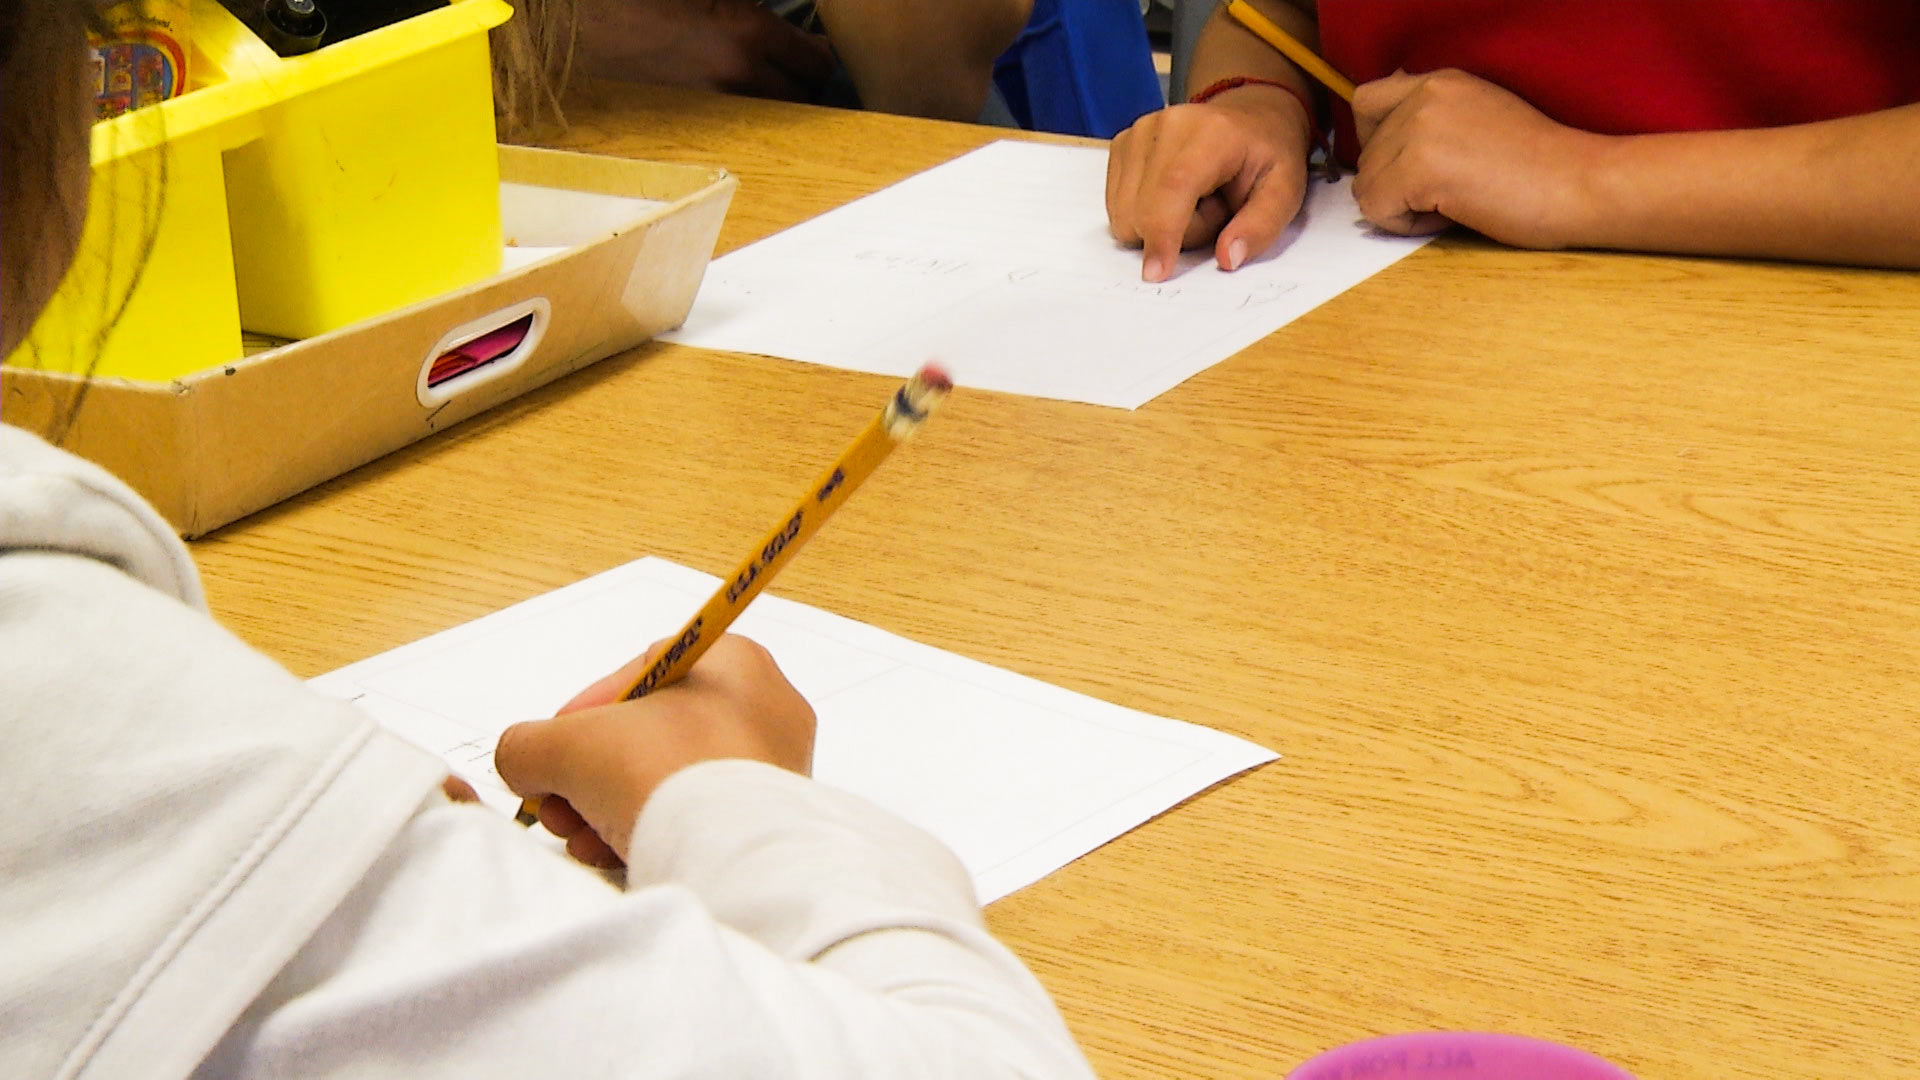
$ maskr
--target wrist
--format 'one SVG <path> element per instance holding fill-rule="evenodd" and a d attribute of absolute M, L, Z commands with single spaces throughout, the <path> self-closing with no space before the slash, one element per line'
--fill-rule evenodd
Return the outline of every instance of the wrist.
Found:
<path fill-rule="evenodd" d="M 1638 138 L 1601 135 L 1569 129 L 1562 156 L 1569 173 L 1559 188 L 1568 194 L 1560 211 L 1559 246 L 1570 248 L 1606 248 L 1618 246 L 1618 237 L 1613 235 L 1623 221 L 1622 216 L 1628 204 L 1622 185 L 1625 178 L 1633 176 L 1632 149 Z"/>
<path fill-rule="evenodd" d="M 1324 136 L 1311 100 L 1305 92 L 1285 82 L 1260 77 L 1238 76 L 1217 80 L 1188 98 L 1190 104 L 1212 104 L 1260 114 L 1266 122 L 1291 128 L 1299 132 L 1299 144 L 1305 146 L 1307 154 L 1322 144 Z"/>

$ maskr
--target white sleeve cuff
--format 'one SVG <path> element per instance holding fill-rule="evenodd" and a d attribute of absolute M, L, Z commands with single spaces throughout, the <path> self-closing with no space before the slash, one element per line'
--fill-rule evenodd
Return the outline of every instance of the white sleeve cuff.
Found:
<path fill-rule="evenodd" d="M 969 874 L 949 849 L 925 832 L 859 798 L 765 763 L 732 760 L 701 763 L 674 774 L 656 790 L 639 816 L 630 845 L 630 887 L 672 881 L 694 890 L 716 917 L 789 958 L 810 959 L 855 935 L 885 929 L 917 928 L 943 933 L 983 926 Z"/>

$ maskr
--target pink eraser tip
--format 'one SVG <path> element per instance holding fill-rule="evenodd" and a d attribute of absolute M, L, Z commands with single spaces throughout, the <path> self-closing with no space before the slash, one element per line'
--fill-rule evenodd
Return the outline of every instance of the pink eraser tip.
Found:
<path fill-rule="evenodd" d="M 954 385 L 950 375 L 943 365 L 936 362 L 929 362 L 921 367 L 915 377 L 929 387 L 944 392 L 950 391 Z"/>

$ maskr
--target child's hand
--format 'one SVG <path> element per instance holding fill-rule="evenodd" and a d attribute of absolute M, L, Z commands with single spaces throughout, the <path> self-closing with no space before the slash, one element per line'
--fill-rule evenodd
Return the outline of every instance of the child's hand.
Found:
<path fill-rule="evenodd" d="M 1354 97 L 1354 114 L 1362 148 L 1352 192 L 1367 220 L 1387 231 L 1411 236 L 1438 232 L 1454 221 L 1509 245 L 1534 248 L 1575 246 L 1586 229 L 1589 201 L 1584 185 L 1594 159 L 1607 139 L 1554 122 L 1512 93 L 1464 72 L 1449 70 L 1414 76 L 1400 73 L 1362 85 Z"/>
<path fill-rule="evenodd" d="M 1123 243 L 1144 245 L 1142 278 L 1150 283 L 1165 280 L 1175 267 L 1179 251 L 1214 241 L 1216 262 L 1229 271 L 1270 247 L 1300 209 L 1305 189 L 1305 162 L 1311 127 L 1303 107 L 1293 95 L 1275 87 L 1254 84 L 1225 91 L 1204 104 L 1174 106 L 1145 116 L 1111 141 L 1105 199 L 1112 235 Z"/>
<path fill-rule="evenodd" d="M 810 770 L 815 724 L 814 713 L 764 649 L 746 639 L 728 635 L 717 640 L 686 677 L 637 701 L 616 702 L 611 699 L 643 671 L 665 642 L 582 693 L 554 719 L 516 724 L 501 734 L 494 758 L 499 775 L 517 795 L 544 796 L 540 809 L 541 824 L 567 840 L 568 853 L 591 866 L 614 867 L 624 862 L 633 825 L 648 797 L 670 775 L 691 764 L 720 759 L 754 759 L 804 774 Z"/>

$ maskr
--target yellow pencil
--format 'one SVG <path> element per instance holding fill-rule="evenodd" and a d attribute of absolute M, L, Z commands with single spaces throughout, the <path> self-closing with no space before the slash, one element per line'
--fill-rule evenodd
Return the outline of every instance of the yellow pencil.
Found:
<path fill-rule="evenodd" d="M 1228 0 L 1226 11 L 1228 15 L 1272 46 L 1345 101 L 1351 104 L 1355 90 L 1354 83 L 1244 0 Z"/>
<path fill-rule="evenodd" d="M 749 603 L 900 442 L 911 436 L 952 388 L 950 377 L 938 365 L 925 365 L 891 397 L 885 407 L 839 458 L 803 495 L 800 500 L 672 640 L 668 647 L 620 696 L 620 700 L 635 700 L 684 676 L 713 641 L 717 640 Z M 527 798 L 516 815 L 516 822 L 529 826 L 538 820 L 539 798 Z"/>

